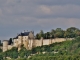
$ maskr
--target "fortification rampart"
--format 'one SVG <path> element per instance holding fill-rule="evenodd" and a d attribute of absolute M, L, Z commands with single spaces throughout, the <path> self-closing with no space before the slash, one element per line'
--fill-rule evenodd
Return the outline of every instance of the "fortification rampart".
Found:
<path fill-rule="evenodd" d="M 21 48 L 21 44 L 23 44 L 26 49 L 32 49 L 34 47 L 45 45 L 49 45 L 53 43 L 66 41 L 67 40 L 72 40 L 74 38 L 66 38 L 68 39 L 64 38 L 60 38 L 50 39 L 43 39 L 41 38 L 40 40 L 36 39 L 26 39 L 20 40 L 22 39 L 18 40 L 20 39 L 15 39 L 13 45 L 8 45 L 8 41 L 4 40 L 6 41 L 3 41 L 3 52 L 4 52 L 12 48 L 13 47 L 18 47 L 19 49 L 18 50 L 22 49 Z M 23 42 L 23 43 L 21 42 L 22 40 Z M 25 41 L 23 41 L 23 40 L 24 40 Z"/>
<path fill-rule="evenodd" d="M 8 50 L 10 50 L 13 46 L 14 45 L 8 45 Z"/>
<path fill-rule="evenodd" d="M 41 46 L 42 42 L 41 44 L 41 40 L 36 39 L 32 42 L 34 42 L 33 45 L 34 47 Z"/>
<path fill-rule="evenodd" d="M 58 42 L 62 42 L 68 40 L 72 40 L 74 38 L 66 38 L 68 39 L 64 38 L 57 38 L 53 39 L 45 39 L 41 40 L 35 39 L 33 43 L 35 44 L 33 44 L 36 48 L 38 46 L 47 45 Z"/>

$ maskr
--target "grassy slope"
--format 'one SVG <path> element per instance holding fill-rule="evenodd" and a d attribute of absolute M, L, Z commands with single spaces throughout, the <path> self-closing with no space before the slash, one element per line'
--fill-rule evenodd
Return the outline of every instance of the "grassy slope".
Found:
<path fill-rule="evenodd" d="M 35 54 L 35 55 L 30 57 L 29 59 L 23 58 L 15 59 L 18 60 L 80 60 L 80 37 L 76 37 L 78 38 L 74 38 L 76 39 L 71 41 L 68 40 L 64 42 L 51 44 L 52 45 L 47 45 L 39 47 L 34 48 L 32 49 L 30 54 Z M 27 51 L 23 51 L 26 49 L 22 49 L 21 55 Z M 27 54 L 30 52 L 28 51 L 26 54 Z M 46 52 L 44 55 L 43 52 Z M 37 53 L 37 54 L 36 55 L 36 53 Z M 11 58 L 11 60 L 12 60 L 12 59 Z M 14 59 L 13 58 L 13 60 L 14 60 Z"/>
<path fill-rule="evenodd" d="M 45 59 L 50 60 L 79 60 L 80 58 L 80 37 L 77 37 L 75 40 L 71 41 L 67 41 L 59 43 L 52 44 L 48 46 L 45 47 L 45 46 L 40 47 L 40 48 L 43 52 L 43 48 L 45 52 L 46 51 L 46 53 L 45 54 L 39 53 L 41 54 L 36 54 L 36 55 L 31 57 L 31 58 L 28 59 L 31 60 L 47 60 Z M 38 49 L 37 47 L 36 49 Z M 46 49 L 46 48 L 47 48 L 48 49 Z"/>

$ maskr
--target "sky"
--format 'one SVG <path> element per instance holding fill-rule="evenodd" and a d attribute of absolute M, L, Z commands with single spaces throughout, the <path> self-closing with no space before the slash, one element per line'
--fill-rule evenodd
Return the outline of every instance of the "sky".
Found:
<path fill-rule="evenodd" d="M 17 35 L 18 34 L 25 30 L 32 31 L 34 31 L 35 34 L 41 30 L 45 31 L 43 32 L 51 31 L 51 29 L 62 28 L 62 29 L 66 29 L 70 27 L 75 27 L 80 28 L 80 0 L 0 0 L 0 39 L 2 40 L 6 40 L 10 38 L 16 37 Z"/>

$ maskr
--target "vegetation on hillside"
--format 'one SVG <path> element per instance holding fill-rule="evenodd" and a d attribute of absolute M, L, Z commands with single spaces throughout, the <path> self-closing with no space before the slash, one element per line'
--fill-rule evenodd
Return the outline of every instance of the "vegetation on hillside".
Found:
<path fill-rule="evenodd" d="M 52 32 L 48 32 L 44 33 L 42 29 L 39 34 L 38 32 L 35 37 L 36 39 L 40 39 L 42 37 L 45 39 L 60 38 L 75 38 L 75 39 L 71 41 L 72 40 L 67 40 L 63 42 L 50 44 L 50 45 L 39 46 L 35 48 L 31 49 L 33 50 L 29 50 L 25 49 L 22 45 L 22 49 L 18 52 L 18 49 L 15 47 L 12 48 L 12 49 L 5 52 L 2 52 L 2 49 L 0 49 L 0 60 L 80 60 L 80 30 L 79 29 L 74 27 L 71 27 L 65 30 L 60 29 L 62 28 L 58 28 L 54 30 L 53 28 L 51 31 Z M 10 38 L 9 41 L 9 45 L 13 44 L 12 43 L 12 38 Z"/>
<path fill-rule="evenodd" d="M 1 60 L 1 59 L 4 60 L 2 59 L 7 60 L 8 57 L 8 60 L 9 60 L 9 56 L 11 59 L 11 60 L 15 60 L 13 59 L 20 60 L 80 60 L 80 37 L 78 37 L 73 40 L 71 41 L 68 40 L 64 42 L 56 43 L 49 45 L 42 46 L 40 47 L 41 46 L 31 49 L 33 50 L 28 50 L 23 47 L 22 48 L 18 53 L 17 48 L 12 48 L 12 49 L 7 51 L 3 53 L 1 51 L 3 50 L 0 50 L 0 59 Z"/>
<path fill-rule="evenodd" d="M 40 49 L 46 52 L 45 53 L 44 55 L 43 53 L 37 54 L 29 58 L 29 60 L 80 60 L 80 37 L 77 37 L 75 40 L 71 41 L 67 41 L 59 43 L 55 43 L 48 46 L 42 46 Z M 36 49 L 37 49 L 37 48 L 36 47 Z M 39 52 L 39 51 L 38 50 L 38 52 Z"/>

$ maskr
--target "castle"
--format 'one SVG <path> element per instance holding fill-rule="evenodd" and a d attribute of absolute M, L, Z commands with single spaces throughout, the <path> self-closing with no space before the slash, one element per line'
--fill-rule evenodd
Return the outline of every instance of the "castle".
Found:
<path fill-rule="evenodd" d="M 29 31 L 26 31 L 22 32 L 19 34 L 14 38 L 13 39 L 13 44 L 9 45 L 8 44 L 8 40 L 4 40 L 3 43 L 3 52 L 4 52 L 12 48 L 13 47 L 17 47 L 19 52 L 19 49 L 20 51 L 22 44 L 26 49 L 30 50 L 34 47 L 45 45 L 47 45 L 57 42 L 62 42 L 68 40 L 68 39 L 64 38 L 60 38 L 50 39 L 45 39 L 41 38 L 40 40 L 34 38 L 34 32 L 33 31 L 27 32 Z M 71 40 L 73 39 L 71 38 L 69 38 L 69 40 Z"/>

